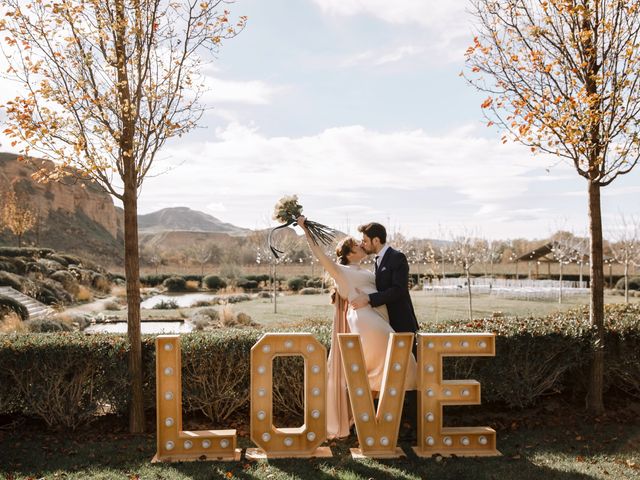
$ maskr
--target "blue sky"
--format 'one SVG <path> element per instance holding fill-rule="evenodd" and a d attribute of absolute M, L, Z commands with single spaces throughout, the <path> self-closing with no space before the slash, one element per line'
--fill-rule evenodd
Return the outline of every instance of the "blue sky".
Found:
<path fill-rule="evenodd" d="M 379 221 L 409 237 L 443 237 L 470 230 L 488 238 L 544 238 L 560 227 L 584 235 L 588 223 L 586 183 L 569 165 L 544 156 L 536 156 L 517 144 L 502 145 L 496 128 L 486 128 L 479 105 L 485 96 L 474 91 L 458 74 L 464 67 L 463 52 L 472 41 L 472 17 L 465 12 L 467 2 L 420 0 L 239 0 L 228 7 L 234 15 L 248 15 L 247 28 L 236 38 L 226 42 L 205 75 L 211 89 L 205 98 L 210 109 L 195 132 L 167 144 L 156 165 L 155 172 L 167 172 L 145 180 L 140 200 L 141 214 L 172 206 L 188 206 L 211 214 L 224 221 L 248 228 L 264 228 L 270 225 L 273 206 L 281 196 L 297 193 L 308 217 L 353 233 L 360 222 Z M 603 190 L 603 211 L 606 229 L 614 228 L 618 214 L 639 215 L 640 172 L 639 168 Z"/>

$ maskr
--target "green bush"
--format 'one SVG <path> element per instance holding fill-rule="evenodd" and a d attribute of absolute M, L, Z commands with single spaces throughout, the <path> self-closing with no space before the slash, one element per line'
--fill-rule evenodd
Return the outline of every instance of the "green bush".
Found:
<path fill-rule="evenodd" d="M 236 285 L 246 290 L 252 290 L 257 288 L 258 286 L 258 282 L 254 280 L 251 280 L 247 278 L 242 278 L 237 281 Z"/>
<path fill-rule="evenodd" d="M 299 294 L 302 295 L 311 295 L 322 294 L 322 289 L 318 288 L 307 287 L 305 288 L 300 289 Z"/>
<path fill-rule="evenodd" d="M 0 295 L 0 317 L 1 317 L 12 311 L 16 313 L 20 317 L 22 321 L 26 321 L 29 317 L 29 313 L 26 307 L 21 303 L 10 297 Z"/>
<path fill-rule="evenodd" d="M 0 286 L 4 286 L 11 287 L 18 291 L 22 291 L 23 283 L 23 279 L 18 275 L 5 271 L 0 271 Z"/>
<path fill-rule="evenodd" d="M 323 283 L 322 279 L 318 277 L 314 277 L 316 278 L 310 278 L 310 279 L 306 281 L 306 287 L 315 288 L 321 288 Z"/>
<path fill-rule="evenodd" d="M 640 277 L 628 277 L 628 290 L 640 291 Z M 625 286 L 625 280 L 622 276 L 616 283 L 615 288 L 618 290 L 623 290 L 624 292 Z"/>
<path fill-rule="evenodd" d="M 162 300 L 155 305 L 151 308 L 158 310 L 171 310 L 178 309 L 179 307 L 177 302 L 173 300 Z"/>
<path fill-rule="evenodd" d="M 165 279 L 162 283 L 163 287 L 164 287 L 170 292 L 184 292 L 186 289 L 186 282 L 184 278 L 179 276 L 175 276 Z"/>
<path fill-rule="evenodd" d="M 50 277 L 50 278 L 60 283 L 66 291 L 73 295 L 77 294 L 79 290 L 79 286 L 77 280 L 73 274 L 66 270 L 55 271 Z"/>
<path fill-rule="evenodd" d="M 129 398 L 126 369 L 128 348 L 125 336 L 54 333 L 48 334 L 13 334 L 0 337 L 0 415 L 15 413 L 42 418 L 52 428 L 72 428 L 90 422 L 101 405 L 109 404 L 120 414 L 126 414 Z M 538 405 L 550 395 L 561 393 L 572 395 L 579 404 L 583 401 L 588 373 L 590 346 L 594 338 L 594 329 L 590 326 L 587 308 L 543 317 L 506 317 L 423 326 L 423 331 L 450 332 L 496 332 L 496 357 L 446 357 L 444 378 L 453 379 L 474 379 L 482 382 L 482 403 L 487 406 L 516 409 Z M 235 414 L 245 414 L 249 405 L 250 349 L 265 330 L 225 328 L 182 336 L 183 412 L 201 411 L 215 424 L 224 426 L 225 421 Z M 640 398 L 640 304 L 606 306 L 607 345 L 605 362 L 606 394 L 613 396 L 623 394 Z M 274 379 L 274 411 L 298 420 L 301 413 L 303 382 L 300 358 L 295 357 L 277 360 L 277 375 Z M 155 373 L 153 336 L 143 336 L 143 352 L 145 403 L 148 410 L 155 407 Z M 310 332 L 328 348 L 330 338 L 330 322 L 309 322 L 286 330 Z"/>
<path fill-rule="evenodd" d="M 217 290 L 223 288 L 227 286 L 226 282 L 218 276 L 214 275 L 207 275 L 202 279 L 203 284 L 207 289 L 212 290 Z"/>
<path fill-rule="evenodd" d="M 296 292 L 303 288 L 306 284 L 306 279 L 302 277 L 293 277 L 287 281 L 287 286 L 289 290 L 296 291 Z"/>
<path fill-rule="evenodd" d="M 37 333 L 67 332 L 72 330 L 71 327 L 66 324 L 60 320 L 53 318 L 42 318 L 28 321 L 26 324 L 30 332 Z"/>
<path fill-rule="evenodd" d="M 9 257 L 20 257 L 39 258 L 54 253 L 54 250 L 49 248 L 21 247 L 0 247 L 0 256 Z"/>
<path fill-rule="evenodd" d="M 184 275 L 185 282 L 186 281 L 196 281 L 200 284 L 202 283 L 203 275 L 198 275 L 190 274 L 188 275 Z"/>
<path fill-rule="evenodd" d="M 160 274 L 156 275 L 152 275 L 140 276 L 140 280 L 143 285 L 150 287 L 154 287 L 158 286 L 162 284 L 165 279 L 175 276 L 172 274 Z M 124 276 L 122 280 L 125 280 Z"/>
<path fill-rule="evenodd" d="M 73 429 L 88 424 L 97 418 L 96 412 L 107 403 L 118 412 L 125 413 L 129 397 L 127 364 L 128 344 L 125 336 L 87 335 L 79 333 L 35 334 L 6 334 L 0 337 L 0 386 L 0 413 L 5 414 L 15 413 L 42 419 L 50 428 L 63 429 Z"/>

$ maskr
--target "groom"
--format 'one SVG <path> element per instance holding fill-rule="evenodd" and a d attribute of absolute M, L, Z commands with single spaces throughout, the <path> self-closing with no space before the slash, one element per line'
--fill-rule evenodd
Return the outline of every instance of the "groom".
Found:
<path fill-rule="evenodd" d="M 351 306 L 356 309 L 369 305 L 375 307 L 386 304 L 390 326 L 397 332 L 408 332 L 416 334 L 419 328 L 409 292 L 409 267 L 408 262 L 404 254 L 386 245 L 386 230 L 383 225 L 375 222 L 363 225 L 357 229 L 362 233 L 361 247 L 369 254 L 375 254 L 374 260 L 376 292 L 369 294 L 361 293 L 351 301 Z M 415 435 L 415 424 L 417 412 L 417 403 L 416 390 L 406 392 L 405 405 L 403 412 L 403 423 L 408 425 L 407 431 L 401 432 L 401 436 L 411 440 Z M 414 340 L 413 353 L 417 359 L 417 344 Z"/>
<path fill-rule="evenodd" d="M 386 228 L 377 222 L 361 225 L 358 229 L 362 234 L 361 247 L 369 254 L 375 254 L 374 262 L 376 287 L 377 291 L 368 295 L 361 293 L 351 303 L 352 307 L 356 309 L 369 305 L 376 307 L 382 305 L 386 305 L 388 311 L 390 326 L 397 332 L 405 332 L 416 333 L 419 328 L 409 292 L 408 282 L 409 278 L 409 266 L 405 255 L 386 244 Z M 414 355 L 416 354 L 415 341 L 414 343 Z"/>

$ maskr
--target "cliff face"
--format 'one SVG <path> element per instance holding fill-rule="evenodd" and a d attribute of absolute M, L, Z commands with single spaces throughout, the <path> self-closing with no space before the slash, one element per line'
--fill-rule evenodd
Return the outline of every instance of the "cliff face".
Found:
<path fill-rule="evenodd" d="M 16 154 L 0 153 L 0 193 L 4 193 L 13 183 L 20 199 L 37 213 L 38 220 L 37 225 L 25 237 L 25 242 L 67 251 L 75 251 L 97 257 L 111 257 L 114 262 L 119 262 L 123 256 L 122 228 L 118 213 L 110 196 L 94 185 L 68 177 L 62 182 L 37 183 L 31 177 L 33 170 L 28 164 L 18 161 Z M 0 244 L 13 244 L 12 235 L 5 229 L 0 235 Z M 42 161 L 45 167 L 53 164 L 47 161 Z"/>

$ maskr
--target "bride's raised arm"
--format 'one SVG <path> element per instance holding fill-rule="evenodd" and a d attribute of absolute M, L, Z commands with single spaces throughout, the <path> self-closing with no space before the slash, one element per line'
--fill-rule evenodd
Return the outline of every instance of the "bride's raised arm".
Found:
<path fill-rule="evenodd" d="M 311 239 L 308 229 L 305 224 L 306 217 L 300 216 L 297 220 L 297 224 L 303 229 L 309 246 L 314 255 L 327 272 L 336 282 L 340 290 L 346 291 L 346 281 L 343 276 L 343 274 L 337 264 L 330 258 L 326 254 L 320 246 Z"/>

